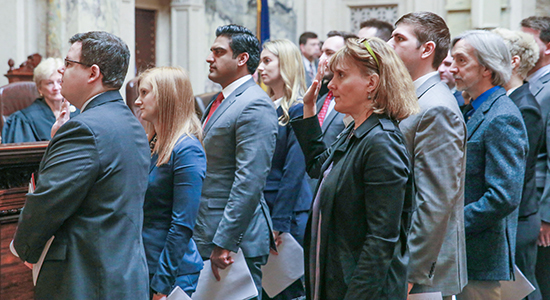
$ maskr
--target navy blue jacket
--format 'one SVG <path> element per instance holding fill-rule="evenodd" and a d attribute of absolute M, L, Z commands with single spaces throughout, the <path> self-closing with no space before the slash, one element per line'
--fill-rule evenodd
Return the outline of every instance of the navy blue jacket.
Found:
<path fill-rule="evenodd" d="M 169 295 L 178 276 L 199 272 L 203 266 L 203 261 L 192 238 L 193 231 L 199 207 L 202 186 L 206 170 L 206 157 L 201 143 L 194 137 L 183 135 L 179 139 L 173 149 L 169 162 L 157 167 L 158 154 L 153 155 L 150 166 L 148 188 L 145 196 L 144 213 L 143 238 L 149 273 L 153 275 L 150 286 L 154 291 Z M 185 287 L 180 286 L 185 291 Z"/>
<path fill-rule="evenodd" d="M 307 180 L 305 166 L 305 159 L 295 134 L 290 125 L 284 126 L 279 125 L 276 146 L 272 161 L 272 166 L 266 181 L 266 186 L 264 190 L 264 196 L 270 209 L 273 222 L 273 231 L 290 232 L 291 221 L 293 216 L 293 212 L 306 211 L 310 209 L 312 198 L 312 193 Z M 299 103 L 290 107 L 289 111 L 290 119 L 303 115 L 303 104 Z M 277 110 L 278 117 L 284 114 L 280 106 Z"/>

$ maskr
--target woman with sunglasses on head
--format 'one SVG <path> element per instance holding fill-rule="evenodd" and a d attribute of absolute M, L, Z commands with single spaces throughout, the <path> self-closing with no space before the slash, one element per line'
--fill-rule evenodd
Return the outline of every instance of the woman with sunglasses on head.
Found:
<path fill-rule="evenodd" d="M 198 280 L 199 273 L 203 266 L 203 261 L 192 238 L 194 226 L 199 207 L 201 191 L 206 169 L 206 156 L 201 143 L 202 133 L 200 122 L 195 113 L 195 102 L 189 77 L 182 68 L 161 67 L 147 70 L 139 76 L 138 83 L 139 98 L 134 102 L 140 108 L 142 118 L 149 122 L 148 133 L 152 153 L 148 187 L 145 197 L 144 207 L 143 239 L 150 276 L 150 286 L 152 299 L 157 300 L 169 294 L 177 285 L 190 296 L 195 290 Z"/>
<path fill-rule="evenodd" d="M 267 179 L 264 196 L 269 207 L 273 223 L 274 236 L 278 245 L 280 244 L 280 233 L 290 233 L 302 245 L 307 218 L 311 203 L 312 195 L 305 172 L 305 159 L 288 120 L 303 115 L 303 105 L 300 101 L 306 88 L 305 83 L 305 76 L 301 53 L 297 46 L 288 40 L 283 39 L 266 42 L 261 53 L 258 71 L 264 84 L 268 86 L 268 93 L 273 101 L 279 117 L 279 126 L 275 150 L 272 161 L 272 167 Z M 288 288 L 273 299 L 293 299 L 305 295 L 302 280 L 297 280 Z M 268 298 L 265 292 L 263 297 Z"/>
<path fill-rule="evenodd" d="M 316 79 L 304 97 L 304 118 L 293 119 L 291 123 L 305 155 L 307 169 L 310 176 L 320 179 L 315 195 L 305 240 L 306 282 L 308 299 L 354 299 L 407 299 L 406 275 L 408 260 L 406 243 L 413 203 L 411 165 L 404 139 L 398 127 L 398 122 L 419 110 L 412 80 L 402 62 L 391 47 L 377 37 L 366 40 L 348 40 L 345 46 L 331 58 L 329 66 L 334 75 L 328 86 L 335 96 L 335 110 L 351 116 L 353 120 L 328 150 L 320 138 L 321 130 L 316 116 L 315 99 L 324 64 L 320 68 Z"/>

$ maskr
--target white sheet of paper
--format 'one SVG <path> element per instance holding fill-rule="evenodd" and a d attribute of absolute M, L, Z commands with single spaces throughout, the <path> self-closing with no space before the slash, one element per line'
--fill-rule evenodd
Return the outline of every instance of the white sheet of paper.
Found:
<path fill-rule="evenodd" d="M 431 293 L 426 293 L 410 294 L 408 298 L 408 300 L 442 300 L 442 296 L 441 292 L 429 292 Z"/>
<path fill-rule="evenodd" d="M 55 237 L 56 236 L 52 236 L 47 242 L 41 254 L 37 263 L 33 265 L 32 273 L 33 277 L 33 284 L 36 286 L 37 279 L 38 277 L 46 255 Z"/>
<path fill-rule="evenodd" d="M 270 254 L 266 265 L 262 266 L 262 286 L 269 297 L 273 298 L 282 291 L 304 275 L 304 258 L 303 249 L 290 233 L 284 233 L 280 235 L 282 243 L 277 247 L 278 251 L 278 255 Z"/>
<path fill-rule="evenodd" d="M 191 298 L 178 286 L 176 286 L 168 296 L 166 299 L 167 300 L 191 300 Z"/>
<path fill-rule="evenodd" d="M 518 300 L 522 299 L 536 289 L 534 287 L 522 273 L 516 265 L 514 265 L 514 269 L 515 281 L 500 281 L 501 285 L 501 290 L 502 300 Z"/>
<path fill-rule="evenodd" d="M 39 274 L 45 258 L 52 243 L 55 237 L 56 236 L 52 236 L 46 243 L 37 263 L 33 264 L 32 267 L 32 272 L 33 282 L 34 286 L 36 286 L 37 280 Z M 34 178 L 34 174 L 29 183 L 29 186 L 28 193 L 33 193 L 35 188 Z M 10 250 L 14 256 L 19 257 L 19 256 L 15 249 L 13 245 L 13 240 L 12 240 L 9 246 Z"/>
<path fill-rule="evenodd" d="M 218 270 L 221 280 L 217 281 L 212 272 L 210 260 L 205 261 L 203 269 L 200 274 L 196 291 L 192 296 L 192 300 L 246 300 L 257 296 L 258 292 L 246 263 L 243 253 L 240 249 L 236 254 L 232 253 L 234 263 L 223 270 Z"/>

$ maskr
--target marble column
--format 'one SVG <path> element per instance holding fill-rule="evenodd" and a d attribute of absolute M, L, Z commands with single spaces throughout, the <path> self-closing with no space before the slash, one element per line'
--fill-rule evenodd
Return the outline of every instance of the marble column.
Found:
<path fill-rule="evenodd" d="M 69 46 L 68 41 L 71 36 L 79 32 L 84 32 L 92 30 L 103 30 L 119 36 L 120 2 L 129 2 L 122 0 L 48 0 L 47 25 L 47 56 L 64 57 Z"/>
<path fill-rule="evenodd" d="M 199 94 L 205 92 L 205 80 L 207 76 L 207 66 L 205 59 L 208 54 L 207 35 L 205 16 L 204 0 L 172 0 L 170 5 L 171 7 L 171 62 L 173 66 L 179 66 L 184 68 L 188 71 L 193 88 L 194 94 Z"/>

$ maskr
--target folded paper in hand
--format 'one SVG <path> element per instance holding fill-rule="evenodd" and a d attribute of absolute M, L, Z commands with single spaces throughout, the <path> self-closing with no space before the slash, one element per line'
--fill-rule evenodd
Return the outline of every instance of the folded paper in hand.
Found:
<path fill-rule="evenodd" d="M 258 293 L 242 252 L 240 248 L 237 254 L 231 253 L 234 263 L 230 265 L 225 269 L 219 269 L 219 273 L 221 280 L 217 281 L 212 271 L 210 260 L 205 261 L 203 269 L 200 274 L 196 291 L 192 296 L 192 300 L 244 300 L 256 297 Z"/>
<path fill-rule="evenodd" d="M 304 258 L 303 249 L 290 233 L 283 233 L 280 235 L 281 243 L 278 247 L 278 255 L 270 254 L 266 265 L 262 267 L 262 287 L 270 298 L 274 298 L 278 294 L 304 275 Z"/>
<path fill-rule="evenodd" d="M 33 264 L 32 273 L 34 286 L 36 286 L 37 280 L 42 266 L 45 258 L 52 243 L 55 237 L 56 236 L 52 236 L 46 243 L 37 263 Z M 30 194 L 34 192 L 35 188 L 34 174 L 33 173 L 29 184 L 28 194 L 29 193 Z M 13 239 L 10 245 L 10 250 L 15 256 L 19 257 L 13 245 Z"/>

